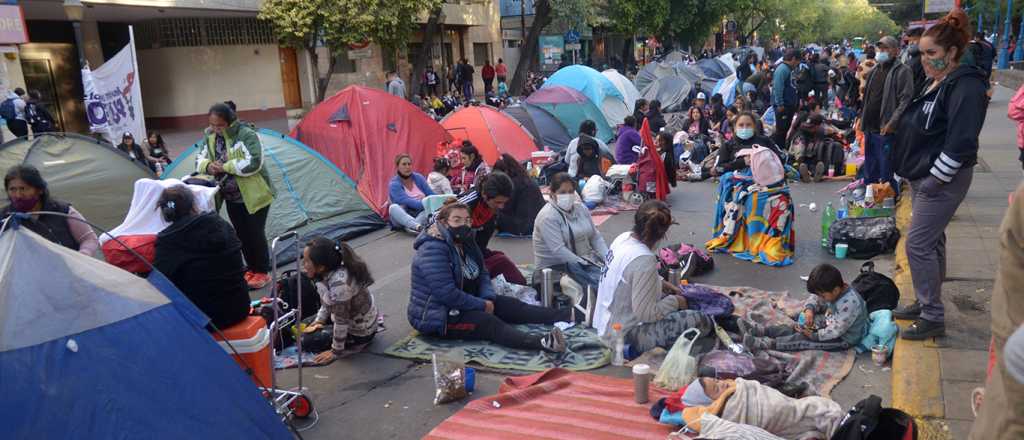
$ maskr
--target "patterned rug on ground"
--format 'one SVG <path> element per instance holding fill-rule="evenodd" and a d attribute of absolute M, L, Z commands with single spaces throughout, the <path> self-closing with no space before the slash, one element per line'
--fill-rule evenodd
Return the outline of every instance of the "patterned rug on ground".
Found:
<path fill-rule="evenodd" d="M 784 370 L 789 372 L 788 382 L 807 382 L 809 386 L 808 393 L 828 397 L 832 389 L 851 372 L 856 356 L 856 351 L 852 349 L 847 351 L 831 352 L 812 350 L 796 352 L 782 352 L 770 350 L 759 352 L 755 356 L 772 360 Z M 796 323 L 789 317 L 798 315 L 803 309 L 804 300 L 792 298 L 785 292 L 771 292 L 748 287 L 730 287 L 708 286 L 730 297 L 735 307 L 734 314 L 758 323 L 770 325 L 782 324 L 792 325 Z M 645 363 L 655 368 L 661 364 L 667 352 L 661 349 L 654 349 L 628 364 Z"/>
<path fill-rule="evenodd" d="M 455 350 L 461 350 L 467 363 L 476 364 L 485 370 L 508 371 L 541 371 L 552 368 L 563 368 L 574 371 L 579 371 L 599 368 L 610 363 L 611 353 L 599 340 L 594 330 L 576 326 L 563 331 L 567 340 L 568 352 L 558 354 L 535 350 L 518 350 L 483 341 L 473 341 L 435 338 L 421 335 L 415 332 L 400 340 L 383 352 L 388 355 L 408 359 L 430 361 L 433 352 L 446 353 Z M 551 326 L 536 324 L 525 324 L 516 326 L 526 333 L 542 335 L 550 331 Z"/>
<path fill-rule="evenodd" d="M 653 387 L 649 388 L 650 403 L 638 404 L 634 402 L 634 387 L 632 379 L 622 379 L 586 373 L 574 373 L 561 368 L 525 376 L 506 378 L 497 394 L 474 400 L 432 430 L 423 438 L 432 440 L 453 439 L 503 439 L 516 440 L 525 438 L 609 440 L 616 439 L 665 439 L 673 430 L 671 426 L 658 423 L 650 415 L 650 405 L 667 394 Z"/>

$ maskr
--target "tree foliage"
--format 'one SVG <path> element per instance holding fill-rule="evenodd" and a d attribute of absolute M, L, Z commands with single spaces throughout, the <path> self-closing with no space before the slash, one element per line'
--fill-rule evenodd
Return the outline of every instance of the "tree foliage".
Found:
<path fill-rule="evenodd" d="M 658 35 L 663 33 L 664 27 L 669 18 L 670 8 L 670 0 L 608 0 L 608 16 L 612 29 L 622 34 L 649 35 Z"/>

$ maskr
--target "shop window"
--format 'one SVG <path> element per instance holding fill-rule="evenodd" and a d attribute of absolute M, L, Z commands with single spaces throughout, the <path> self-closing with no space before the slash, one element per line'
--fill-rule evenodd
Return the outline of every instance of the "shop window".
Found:
<path fill-rule="evenodd" d="M 335 68 L 334 73 L 338 74 L 355 73 L 357 67 L 356 60 L 350 60 L 347 48 L 343 48 L 335 57 Z"/>
<path fill-rule="evenodd" d="M 486 60 L 491 60 L 491 43 L 473 43 L 473 50 L 474 58 L 473 63 L 477 66 L 482 66 Z"/>

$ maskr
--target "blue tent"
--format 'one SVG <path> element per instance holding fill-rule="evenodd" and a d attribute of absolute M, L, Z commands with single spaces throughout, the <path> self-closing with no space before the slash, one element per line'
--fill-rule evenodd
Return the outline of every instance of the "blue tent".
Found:
<path fill-rule="evenodd" d="M 149 281 L 51 242 L 12 222 L 0 237 L 0 393 L 4 438 L 91 439 L 134 438 L 160 439 L 227 438 L 291 439 L 291 434 L 254 383 L 204 329 L 208 319 L 165 278 L 155 270 Z"/>
<path fill-rule="evenodd" d="M 556 151 L 563 151 L 571 140 L 568 130 L 553 116 L 544 110 L 525 103 L 506 107 L 502 112 L 515 119 L 534 136 L 534 140 L 538 140 L 542 147 L 546 147 Z"/>
<path fill-rule="evenodd" d="M 575 89 L 563 86 L 551 86 L 542 88 L 531 94 L 526 100 L 526 104 L 543 110 L 556 118 L 562 125 L 568 129 L 578 128 L 583 121 L 588 120 L 595 122 L 597 133 L 596 137 L 601 140 L 607 142 L 614 138 L 613 126 L 605 120 L 599 108 L 591 101 Z"/>
<path fill-rule="evenodd" d="M 581 65 L 571 65 L 558 70 L 545 81 L 541 89 L 558 86 L 564 86 L 575 90 L 579 92 L 597 106 L 610 126 L 615 126 L 622 123 L 625 117 L 631 113 L 622 93 L 612 81 L 595 69 Z"/>

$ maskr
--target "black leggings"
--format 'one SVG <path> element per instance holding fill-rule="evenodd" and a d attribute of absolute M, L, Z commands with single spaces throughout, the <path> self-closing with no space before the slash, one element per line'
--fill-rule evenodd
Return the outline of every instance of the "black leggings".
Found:
<path fill-rule="evenodd" d="M 248 212 L 244 203 L 225 202 L 228 216 L 242 245 L 242 251 L 249 271 L 257 273 L 266 273 L 270 272 L 269 249 L 265 232 L 265 225 L 270 207 L 268 206 L 252 214 Z"/>
<path fill-rule="evenodd" d="M 543 349 L 540 336 L 533 336 L 518 330 L 514 325 L 530 323 L 551 324 L 561 321 L 570 321 L 572 308 L 561 310 L 530 305 L 511 297 L 498 295 L 494 300 L 494 314 L 489 314 L 483 311 L 463 311 L 457 316 L 449 316 L 445 333 L 442 337 L 450 339 L 481 340 L 491 341 L 500 345 L 520 349 Z"/>

